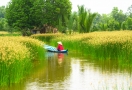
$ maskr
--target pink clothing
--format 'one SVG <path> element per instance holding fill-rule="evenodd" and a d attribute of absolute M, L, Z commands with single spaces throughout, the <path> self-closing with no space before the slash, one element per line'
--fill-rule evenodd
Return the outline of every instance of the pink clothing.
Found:
<path fill-rule="evenodd" d="M 58 44 L 57 50 L 59 51 L 64 50 L 63 46 L 60 44 Z"/>

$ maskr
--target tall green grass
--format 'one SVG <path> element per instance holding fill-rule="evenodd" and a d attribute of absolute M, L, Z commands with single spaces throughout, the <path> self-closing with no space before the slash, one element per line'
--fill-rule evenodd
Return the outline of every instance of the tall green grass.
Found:
<path fill-rule="evenodd" d="M 19 61 L 20 60 L 15 60 L 13 63 L 9 64 L 10 63 L 0 62 L 0 86 L 3 86 L 8 85 L 9 86 L 13 84 L 14 83 L 18 83 L 28 74 L 29 74 L 32 68 L 32 64 L 31 61 L 27 60 Z"/>
<path fill-rule="evenodd" d="M 79 53 L 77 54 L 81 55 L 86 56 L 92 59 L 93 60 L 102 60 L 100 61 L 107 60 L 116 60 L 118 62 L 118 66 L 124 68 L 124 67 L 128 67 L 128 68 L 132 67 L 132 31 L 124 30 L 126 31 L 113 31 L 95 32 L 82 34 L 78 34 L 66 35 L 63 34 L 59 36 L 50 35 L 53 37 L 48 41 L 48 45 L 49 44 L 53 46 L 57 46 L 57 42 L 60 41 L 62 41 L 63 44 L 65 49 L 68 49 L 69 54 L 71 52 Z M 42 37 L 46 35 L 46 37 L 50 37 L 49 33 L 48 35 L 44 34 Z M 46 39 L 45 43 L 47 41 Z M 37 37 L 40 35 L 36 36 Z"/>
<path fill-rule="evenodd" d="M 18 83 L 28 74 L 29 74 L 32 68 L 32 61 L 35 60 L 43 60 L 45 59 L 44 54 L 45 52 L 42 45 L 44 45 L 44 43 L 43 42 L 36 39 L 34 39 L 27 37 L 0 37 L 0 44 L 1 42 L 0 49 L 0 86 L 8 85 L 12 85 L 14 83 Z"/>
<path fill-rule="evenodd" d="M 23 35 L 19 32 L 11 32 L 13 33 L 5 31 L 0 31 L 0 36 L 21 36 Z"/>
<path fill-rule="evenodd" d="M 35 34 L 31 35 L 31 38 L 33 38 L 46 42 L 50 42 L 53 38 L 58 37 L 64 35 L 59 33 L 53 34 L 49 33 L 47 34 Z"/>
<path fill-rule="evenodd" d="M 107 31 L 101 32 L 97 32 L 82 34 L 67 35 L 63 35 L 58 37 L 54 37 L 54 38 L 50 40 L 50 44 L 54 46 L 57 46 L 57 42 L 60 41 L 62 41 L 63 45 L 64 45 L 65 49 L 69 49 L 69 53 L 72 49 L 73 52 L 73 50 L 82 54 L 92 57 L 93 59 L 104 60 L 121 60 L 125 61 L 127 60 L 131 61 L 132 59 L 132 31 L 124 30 L 126 31 L 113 31 L 109 32 Z"/>

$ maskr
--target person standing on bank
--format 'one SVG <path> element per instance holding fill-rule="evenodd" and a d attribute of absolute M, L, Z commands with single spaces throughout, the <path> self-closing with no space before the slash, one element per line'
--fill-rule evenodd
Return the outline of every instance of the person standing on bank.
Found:
<path fill-rule="evenodd" d="M 57 50 L 59 51 L 64 50 L 64 48 L 61 41 L 58 41 L 60 42 L 56 42 L 58 43 Z"/>

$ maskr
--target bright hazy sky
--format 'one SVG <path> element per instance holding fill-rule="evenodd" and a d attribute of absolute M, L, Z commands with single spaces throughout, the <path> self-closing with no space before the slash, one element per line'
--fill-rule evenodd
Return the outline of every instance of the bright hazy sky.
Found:
<path fill-rule="evenodd" d="M 128 6 L 129 8 L 132 4 L 132 0 L 70 0 L 72 3 L 72 11 L 77 11 L 78 10 L 77 5 L 83 5 L 86 7 L 84 8 L 91 9 L 92 12 L 97 12 L 101 14 L 103 13 L 107 14 L 111 12 L 114 6 L 115 7 L 119 7 L 117 8 L 123 10 L 123 12 L 127 12 Z M 0 5 L 0 6 L 5 5 L 11 0 L 1 0 Z"/>

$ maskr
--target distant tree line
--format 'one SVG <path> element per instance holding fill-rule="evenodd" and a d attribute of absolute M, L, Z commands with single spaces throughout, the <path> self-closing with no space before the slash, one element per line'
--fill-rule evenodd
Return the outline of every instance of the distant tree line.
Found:
<path fill-rule="evenodd" d="M 92 30 L 93 31 L 106 31 L 121 30 L 132 30 L 132 4 L 129 8 L 128 6 L 128 9 L 126 13 L 123 13 L 123 11 L 118 9 L 118 7 L 115 7 L 113 8 L 111 13 L 109 14 L 101 14 L 103 15 L 97 14 L 97 15 L 93 23 Z"/>
<path fill-rule="evenodd" d="M 8 26 L 7 19 L 5 19 L 5 6 L 1 6 L 0 9 L 0 30 L 4 30 L 3 31 L 8 29 Z"/>
<path fill-rule="evenodd" d="M 90 9 L 86 9 L 85 6 L 78 6 L 78 11 L 76 12 L 71 12 L 72 8 L 70 0 L 25 0 L 11 0 L 7 6 L 6 7 L 2 6 L 0 8 L 0 30 L 4 30 L 8 31 L 17 30 L 21 31 L 23 34 L 27 33 L 34 28 L 41 29 L 46 26 L 49 26 L 57 28 L 59 32 L 63 32 L 65 33 L 68 29 L 69 33 L 73 32 L 86 33 L 94 31 L 104 31 L 123 30 L 132 30 L 132 4 L 129 8 L 128 6 L 128 10 L 125 14 L 122 10 L 117 9 L 119 8 L 114 6 L 110 14 L 102 14 L 102 15 L 98 13 L 92 13 Z"/>

